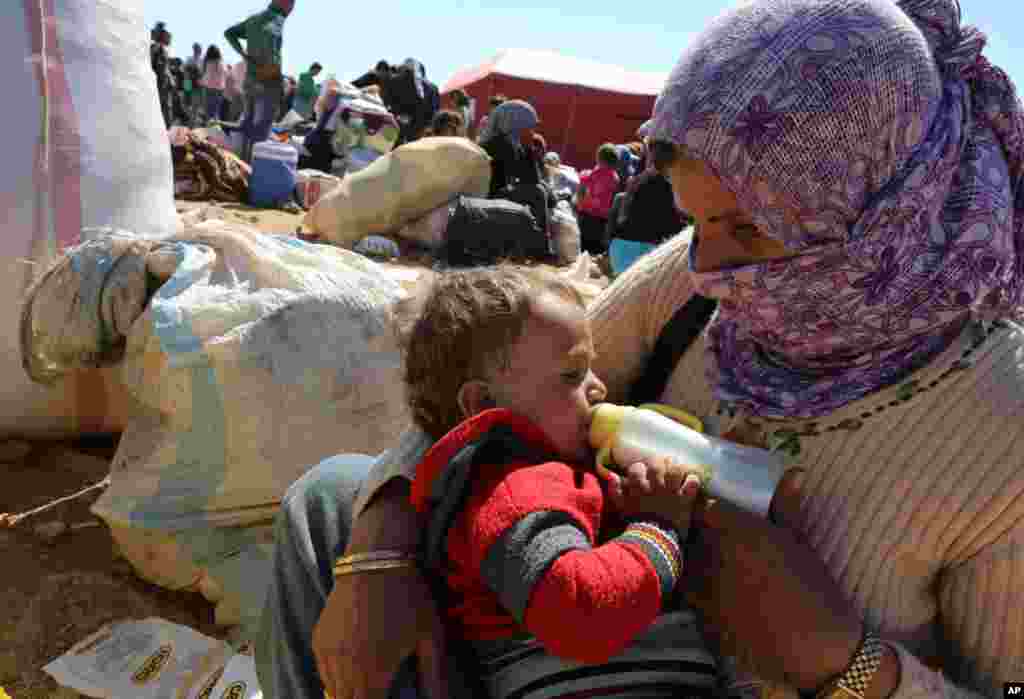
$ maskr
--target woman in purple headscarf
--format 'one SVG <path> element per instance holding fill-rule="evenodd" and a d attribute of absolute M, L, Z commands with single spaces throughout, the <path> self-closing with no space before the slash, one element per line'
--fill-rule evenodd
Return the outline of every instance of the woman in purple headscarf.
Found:
<path fill-rule="evenodd" d="M 1003 683 L 1024 679 L 1024 290 L 1024 111 L 1008 78 L 981 55 L 984 37 L 962 24 L 956 0 L 752 0 L 720 15 L 690 44 L 670 77 L 647 127 L 656 159 L 670 177 L 679 205 L 697 221 L 693 243 L 678 235 L 631 267 L 589 309 L 601 375 L 613 401 L 623 401 L 666 323 L 697 291 L 720 301 L 717 316 L 674 368 L 660 400 L 700 416 L 711 432 L 786 452 L 799 474 L 776 499 L 775 523 L 749 516 L 722 502 L 704 507 L 686 561 L 687 596 L 718 643 L 730 695 L 888 697 L 1000 695 Z M 279 524 L 279 554 L 265 619 L 278 666 L 314 667 L 336 697 L 366 696 L 368 689 L 384 687 L 401 659 L 417 650 L 427 685 L 436 682 L 438 623 L 417 573 L 407 569 L 329 579 L 331 558 L 346 542 L 308 533 L 344 476 L 323 468 L 294 490 Z M 356 507 L 349 551 L 415 550 L 418 523 L 405 501 L 411 469 L 426 446 L 410 434 L 372 469 Z M 287 603 L 304 591 L 302 615 Z"/>

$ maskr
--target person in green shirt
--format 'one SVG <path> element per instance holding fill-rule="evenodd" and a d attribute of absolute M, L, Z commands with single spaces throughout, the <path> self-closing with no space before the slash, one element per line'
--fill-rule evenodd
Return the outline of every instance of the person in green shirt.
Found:
<path fill-rule="evenodd" d="M 283 82 L 281 53 L 283 40 L 283 25 L 294 6 L 294 0 L 273 0 L 266 10 L 251 16 L 226 30 L 225 37 L 228 42 L 246 61 L 247 69 L 244 85 L 245 99 L 245 113 L 241 126 L 245 138 L 242 156 L 247 162 L 251 161 L 253 144 L 269 139 L 275 113 L 283 95 Z"/>
<path fill-rule="evenodd" d="M 315 82 L 315 78 L 322 72 L 322 65 L 315 61 L 311 66 L 309 70 L 300 74 L 298 86 L 295 101 L 293 107 L 294 111 L 307 118 L 311 117 L 313 113 L 313 107 L 319 92 L 319 88 Z"/>

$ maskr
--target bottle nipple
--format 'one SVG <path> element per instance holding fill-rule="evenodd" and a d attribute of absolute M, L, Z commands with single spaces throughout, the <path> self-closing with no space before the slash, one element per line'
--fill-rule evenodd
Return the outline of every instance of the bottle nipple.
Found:
<path fill-rule="evenodd" d="M 599 405 L 593 410 L 589 432 L 589 440 L 592 447 L 598 449 L 610 444 L 618 431 L 627 407 L 606 403 Z"/>

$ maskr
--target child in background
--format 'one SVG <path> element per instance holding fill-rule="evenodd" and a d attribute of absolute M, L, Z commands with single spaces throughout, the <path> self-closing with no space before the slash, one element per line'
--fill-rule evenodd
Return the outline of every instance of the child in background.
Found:
<path fill-rule="evenodd" d="M 593 406 L 605 399 L 606 387 L 590 368 L 595 355 L 582 297 L 566 279 L 535 269 L 500 266 L 443 273 L 421 302 L 422 308 L 405 339 L 405 380 L 414 421 L 437 440 L 417 468 L 410 499 L 428 518 L 425 552 L 427 570 L 444 579 L 444 605 L 456 636 L 471 647 L 474 666 L 467 674 L 480 677 L 492 699 L 520 696 L 525 690 L 550 698 L 576 696 L 657 697 L 710 695 L 715 687 L 716 667 L 697 630 L 694 615 L 672 606 L 683 567 L 682 548 L 700 481 L 678 465 L 636 463 L 603 486 L 594 472 L 588 433 Z"/>
<path fill-rule="evenodd" d="M 225 121 L 236 121 L 240 119 L 244 110 L 245 97 L 244 82 L 247 69 L 246 62 L 242 60 L 230 67 L 226 75 L 224 96 L 226 105 L 222 108 Z"/>
<path fill-rule="evenodd" d="M 217 45 L 211 44 L 207 49 L 203 61 L 203 75 L 201 79 L 201 84 L 205 92 L 205 115 L 207 120 L 219 120 L 221 116 L 221 110 L 224 98 L 228 71 L 223 62 L 222 55 Z"/>
<path fill-rule="evenodd" d="M 616 171 L 618 163 L 618 153 L 614 144 L 606 143 L 597 150 L 596 166 L 593 170 L 585 172 L 581 175 L 577 204 L 582 249 L 594 255 L 602 254 L 607 251 L 608 242 L 605 232 L 614 196 L 619 191 L 620 179 Z"/>

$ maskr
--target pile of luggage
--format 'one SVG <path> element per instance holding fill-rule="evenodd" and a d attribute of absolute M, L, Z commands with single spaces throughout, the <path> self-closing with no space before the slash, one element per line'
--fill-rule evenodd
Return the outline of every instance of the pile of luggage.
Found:
<path fill-rule="evenodd" d="M 551 212 L 542 191 L 510 191 L 501 198 L 488 198 L 491 173 L 490 158 L 478 145 L 462 137 L 428 137 L 403 145 L 358 172 L 348 174 L 335 188 L 323 195 L 303 220 L 311 238 L 352 249 L 369 236 L 392 237 L 430 251 L 439 261 L 450 266 L 467 266 L 493 263 L 499 260 L 545 260 L 567 265 L 579 256 L 579 231 L 573 215 L 559 208 Z"/>

